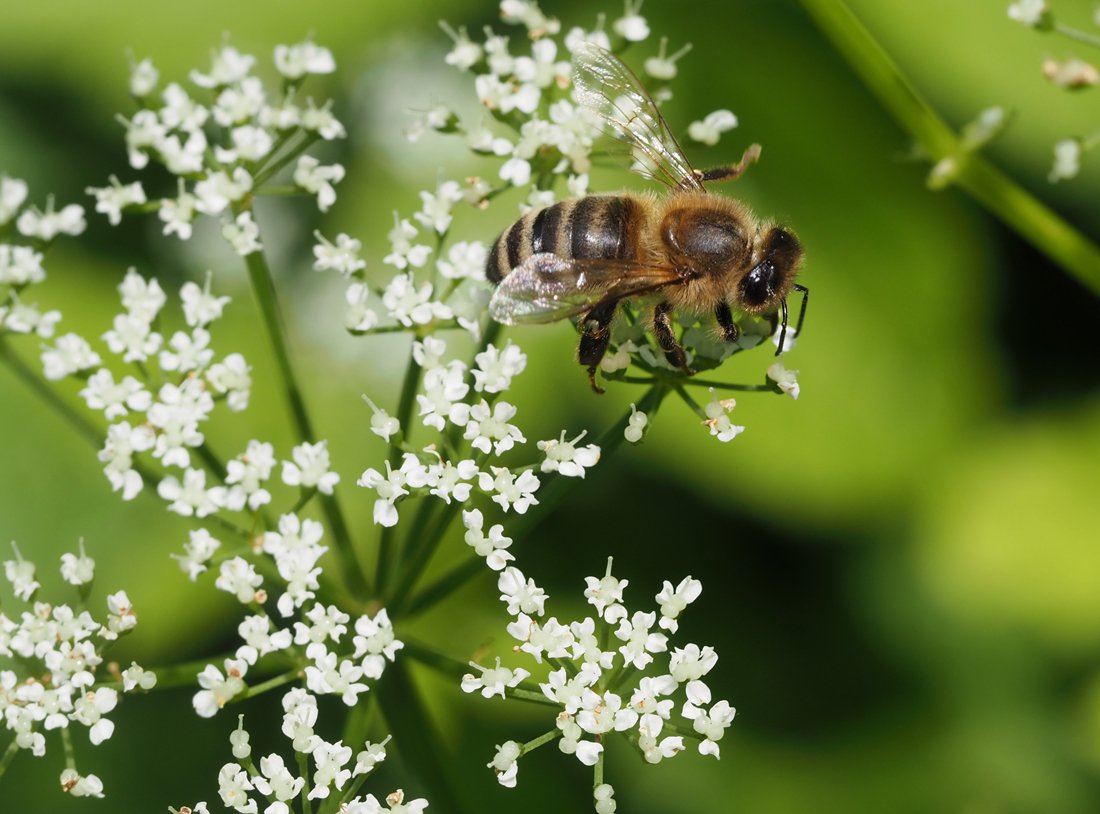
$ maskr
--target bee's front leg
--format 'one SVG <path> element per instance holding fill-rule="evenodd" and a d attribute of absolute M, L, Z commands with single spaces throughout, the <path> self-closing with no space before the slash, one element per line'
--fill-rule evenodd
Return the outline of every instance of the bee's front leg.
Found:
<path fill-rule="evenodd" d="M 680 369 L 688 375 L 694 375 L 695 370 L 687 366 L 685 351 L 677 340 L 673 332 L 669 317 L 671 307 L 668 302 L 661 302 L 656 306 L 653 316 L 653 330 L 660 346 L 664 352 L 666 359 L 671 365 Z"/>
<path fill-rule="evenodd" d="M 589 380 L 593 390 L 598 394 L 606 392 L 596 383 L 596 370 L 608 348 L 611 334 L 610 327 L 617 305 L 617 301 L 607 301 L 599 304 L 582 317 L 581 324 L 581 336 L 578 349 L 578 361 L 588 369 Z"/>
<path fill-rule="evenodd" d="M 715 309 L 715 316 L 718 324 L 721 329 L 723 339 L 727 342 L 731 343 L 736 341 L 739 336 L 739 329 L 733 318 L 729 304 L 725 302 L 721 302 Z"/>

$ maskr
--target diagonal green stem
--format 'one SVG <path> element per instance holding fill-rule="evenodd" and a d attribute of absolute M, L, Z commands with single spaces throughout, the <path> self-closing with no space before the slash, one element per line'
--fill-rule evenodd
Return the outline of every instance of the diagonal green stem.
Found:
<path fill-rule="evenodd" d="M 842 0 L 801 0 L 802 5 L 879 101 L 936 163 L 948 157 L 958 162 L 952 180 L 998 218 L 1062 267 L 1096 295 L 1100 296 L 1100 248 L 981 156 L 963 149 L 958 137 L 920 95 L 908 79 Z"/>
<path fill-rule="evenodd" d="M 275 286 L 269 268 L 262 251 L 255 251 L 244 257 L 251 286 L 281 377 L 285 397 L 290 409 L 297 436 L 300 442 L 314 442 L 315 437 L 295 371 L 289 355 L 285 322 L 278 304 Z M 357 561 L 346 522 L 334 495 L 322 495 L 322 507 L 334 539 L 334 552 L 342 564 L 341 573 L 345 574 L 352 592 L 363 597 L 370 591 L 365 576 Z"/>
<path fill-rule="evenodd" d="M 19 748 L 14 738 L 13 739 L 0 758 L 0 777 L 1 779 L 14 758 L 19 751 Z"/>

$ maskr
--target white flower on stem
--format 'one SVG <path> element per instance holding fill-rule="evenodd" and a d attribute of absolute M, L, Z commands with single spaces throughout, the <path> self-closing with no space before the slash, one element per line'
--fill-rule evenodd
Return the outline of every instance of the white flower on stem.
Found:
<path fill-rule="evenodd" d="M 358 333 L 369 331 L 379 323 L 379 317 L 377 313 L 366 305 L 370 294 L 370 289 L 365 283 L 353 282 L 346 291 L 345 298 L 348 306 L 344 318 L 344 326 L 349 331 Z"/>
<path fill-rule="evenodd" d="M 441 235 L 447 232 L 452 221 L 451 213 L 455 205 L 463 200 L 464 194 L 458 182 L 451 180 L 439 182 L 435 192 L 423 191 L 419 193 L 422 204 L 421 210 L 414 214 L 414 218 L 423 226 L 434 229 L 436 233 Z"/>
<path fill-rule="evenodd" d="M 437 259 L 436 267 L 441 275 L 448 279 L 483 279 L 487 253 L 486 245 L 480 241 L 461 241 L 456 243 L 448 250 L 447 259 Z"/>
<path fill-rule="evenodd" d="M 370 424 L 371 431 L 388 443 L 391 437 L 401 431 L 400 422 L 394 417 L 390 415 L 385 411 L 377 407 L 370 398 L 365 395 L 363 397 L 372 410 L 372 415 Z"/>
<path fill-rule="evenodd" d="M 541 664 L 543 657 L 550 659 L 568 658 L 574 643 L 570 628 L 560 624 L 554 616 L 540 623 L 524 613 L 520 613 L 513 622 L 508 625 L 506 629 L 511 636 L 522 643 L 518 649 L 529 654 L 536 662 Z"/>
<path fill-rule="evenodd" d="M 670 658 L 669 673 L 679 684 L 701 679 L 716 665 L 718 655 L 711 646 L 700 647 L 694 644 L 689 644 L 682 648 L 677 648 L 672 651 Z"/>
<path fill-rule="evenodd" d="M 80 775 L 75 768 L 65 768 L 61 773 L 59 779 L 62 791 L 67 793 L 74 797 L 86 797 L 103 798 L 103 784 L 99 777 L 94 774 Z"/>
<path fill-rule="evenodd" d="M 152 396 L 142 383 L 130 375 L 116 383 L 108 368 L 101 368 L 89 377 L 84 388 L 79 393 L 90 409 L 103 411 L 105 418 L 109 421 L 125 416 L 128 411 L 143 412 L 149 408 L 152 402 Z"/>
<path fill-rule="evenodd" d="M 405 137 L 411 143 L 415 143 L 429 130 L 448 133 L 455 132 L 458 128 L 458 117 L 447 105 L 438 104 L 427 110 L 417 113 L 405 131 Z"/>
<path fill-rule="evenodd" d="M 609 691 L 601 694 L 587 688 L 582 695 L 581 706 L 576 715 L 576 723 L 586 733 L 598 735 L 613 731 L 624 731 L 634 726 L 638 719 L 638 714 L 628 706 L 624 707 L 620 696 Z"/>
<path fill-rule="evenodd" d="M 468 673 L 464 675 L 461 681 L 461 687 L 464 692 L 468 693 L 479 691 L 483 697 L 487 699 L 497 694 L 504 700 L 506 688 L 514 688 L 530 675 L 529 671 L 519 668 L 514 670 L 501 666 L 499 657 L 497 657 L 495 668 L 486 668 L 473 662 L 469 664 L 479 671 L 479 675 Z"/>
<path fill-rule="evenodd" d="M 197 197 L 186 190 L 181 179 L 178 197 L 172 198 L 162 198 L 157 217 L 165 224 L 162 231 L 164 235 L 176 234 L 182 240 L 187 240 L 191 237 L 193 230 L 192 224 L 196 214 L 199 201 Z"/>
<path fill-rule="evenodd" d="M 734 399 L 719 400 L 714 388 L 709 388 L 713 398 L 704 408 L 707 419 L 703 424 L 709 428 L 711 436 L 716 436 L 720 442 L 728 442 L 744 431 L 745 427 L 732 424 L 727 414 L 734 408 L 736 403 Z"/>
<path fill-rule="evenodd" d="M 213 172 L 195 184 L 194 194 L 197 199 L 195 206 L 197 210 L 212 216 L 220 215 L 233 203 L 241 200 L 252 190 L 253 180 L 250 174 L 241 166 L 232 171 L 232 177 L 223 170 Z"/>
<path fill-rule="evenodd" d="M 396 210 L 394 216 L 394 228 L 387 234 L 392 252 L 383 258 L 383 262 L 402 270 L 410 266 L 418 268 L 424 265 L 431 253 L 431 247 L 419 243 L 414 245 L 411 241 L 420 233 L 407 219 L 399 219 Z"/>
<path fill-rule="evenodd" d="M 537 442 L 537 447 L 546 454 L 540 468 L 542 472 L 558 472 L 561 476 L 585 478 L 585 469 L 595 465 L 600 459 L 600 448 L 592 444 L 577 448 L 577 443 L 585 437 L 586 431 L 569 441 L 565 440 L 565 431 L 563 430 L 559 439 L 554 439 Z"/>
<path fill-rule="evenodd" d="M 23 236 L 49 242 L 61 234 L 72 236 L 80 235 L 86 228 L 84 209 L 75 203 L 64 207 L 58 212 L 54 212 L 50 204 L 45 213 L 32 206 L 24 210 L 16 220 L 17 229 Z"/>
<path fill-rule="evenodd" d="M 498 456 L 513 448 L 516 443 L 525 443 L 526 439 L 517 427 L 508 423 L 517 413 L 517 407 L 501 400 L 491 406 L 483 398 L 479 403 L 472 406 L 464 404 L 457 404 L 452 412 L 455 423 L 465 426 L 464 438 L 471 441 L 472 447 L 488 455 L 492 451 Z M 483 485 L 482 489 L 488 491 Z"/>
<path fill-rule="evenodd" d="M 8 223 L 26 200 L 29 189 L 27 183 L 20 179 L 16 179 L 3 175 L 0 179 L 0 226 Z"/>
<path fill-rule="evenodd" d="M 416 396 L 422 423 L 442 432 L 448 420 L 460 426 L 467 421 L 469 413 L 469 406 L 461 402 L 470 389 L 465 380 L 466 366 L 459 360 L 452 360 L 448 365 L 428 367 L 424 373 L 423 393 Z"/>
<path fill-rule="evenodd" d="M 609 670 L 614 666 L 615 654 L 613 650 L 604 651 L 600 649 L 600 642 L 596 635 L 596 622 L 592 617 L 570 623 L 569 628 L 573 638 L 571 657 L 575 660 L 583 660 L 584 664 L 582 669 L 587 668 L 594 668 L 597 680 L 601 670 Z"/>
<path fill-rule="evenodd" d="M 136 206 L 146 203 L 146 195 L 140 182 L 133 182 L 124 186 L 115 175 L 109 176 L 110 186 L 101 188 L 91 187 L 86 188 L 86 193 L 95 197 L 96 201 L 95 210 L 106 215 L 111 225 L 116 226 L 121 222 L 122 210 L 128 206 Z"/>
<path fill-rule="evenodd" d="M 218 776 L 219 794 L 225 806 L 232 809 L 240 814 L 257 814 L 257 802 L 248 796 L 248 791 L 253 791 L 254 787 L 247 772 L 237 763 L 226 763 L 221 769 Z"/>
<path fill-rule="evenodd" d="M 286 585 L 286 590 L 278 598 L 276 604 L 280 614 L 285 617 L 291 616 L 295 610 L 314 598 L 319 587 L 318 578 L 322 570 L 317 565 L 318 559 L 329 549 L 318 544 L 324 531 L 321 524 L 312 520 L 299 520 L 296 514 L 288 514 L 280 517 L 278 533 L 268 532 L 264 535 L 262 547 L 265 552 L 273 556 L 280 577 Z"/>
<path fill-rule="evenodd" d="M 656 613 L 636 611 L 629 619 L 625 618 L 621 619 L 615 633 L 616 638 L 626 643 L 618 648 L 625 661 L 638 669 L 643 669 L 654 660 L 651 654 L 667 651 L 667 637 L 663 634 L 650 632 L 656 621 Z"/>
<path fill-rule="evenodd" d="M 628 420 L 627 426 L 624 430 L 624 436 L 627 441 L 635 444 L 641 441 L 648 422 L 648 418 L 647 414 L 638 410 L 632 402 L 631 406 L 631 414 Z"/>
<path fill-rule="evenodd" d="M 16 246 L 4 243 L 0 247 L 0 284 L 18 286 L 39 283 L 45 279 L 46 275 L 43 263 L 43 254 L 27 246 Z"/>
<path fill-rule="evenodd" d="M 698 746 L 700 754 L 720 757 L 720 751 L 717 742 L 723 737 L 725 730 L 731 725 L 736 713 L 735 709 L 725 700 L 718 701 L 708 710 L 704 708 L 711 704 L 711 690 L 701 681 L 696 680 L 688 683 L 686 690 L 688 700 L 683 706 L 682 713 L 683 717 L 693 721 L 694 730 L 705 738 Z"/>
<path fill-rule="evenodd" d="M 272 631 L 272 621 L 268 616 L 260 614 L 244 617 L 238 628 L 238 634 L 245 644 L 237 650 L 236 656 L 254 666 L 259 658 L 270 653 L 284 650 L 290 647 L 293 641 L 292 632 L 288 629 Z"/>
<path fill-rule="evenodd" d="M 544 695 L 551 701 L 562 706 L 568 715 L 573 715 L 580 709 L 584 691 L 593 686 L 598 682 L 602 674 L 600 668 L 594 663 L 588 662 L 583 665 L 576 675 L 568 678 L 566 668 L 560 668 L 548 674 L 547 681 L 539 685 Z"/>
<path fill-rule="evenodd" d="M 522 747 L 516 741 L 506 741 L 503 745 L 496 746 L 497 750 L 492 761 L 486 766 L 494 770 L 498 783 L 507 788 L 514 788 L 516 785 L 518 769 L 518 760 L 522 753 Z"/>
<path fill-rule="evenodd" d="M 775 382 L 779 389 L 788 395 L 793 399 L 797 399 L 800 392 L 800 388 L 797 379 L 797 370 L 792 371 L 786 369 L 781 361 L 777 361 L 768 367 L 767 372 L 767 377 Z"/>
<path fill-rule="evenodd" d="M 288 802 L 298 796 L 305 784 L 305 778 L 295 776 L 286 766 L 282 756 L 273 753 L 261 758 L 259 762 L 260 775 L 252 775 L 252 782 L 259 793 L 276 801 L 265 809 L 265 814 L 289 814 Z"/>
<path fill-rule="evenodd" d="M 131 266 L 118 287 L 121 303 L 128 313 L 138 319 L 151 323 L 165 304 L 167 300 L 167 296 L 155 278 L 145 279 Z"/>
<path fill-rule="evenodd" d="M 27 334 L 34 333 L 41 338 L 47 339 L 53 337 L 57 324 L 61 318 L 61 313 L 57 310 L 52 310 L 42 314 L 35 305 L 28 305 L 21 302 L 14 291 L 9 291 L 11 307 L 6 309 L 0 305 L 0 326 L 5 328 L 15 333 Z"/>
<path fill-rule="evenodd" d="M 148 165 L 150 148 L 157 146 L 166 138 L 167 130 L 153 110 L 145 109 L 137 111 L 129 121 L 120 117 L 120 122 L 126 126 L 125 138 L 130 166 L 135 169 L 143 169 Z"/>
<path fill-rule="evenodd" d="M 478 476 L 478 469 L 474 459 L 466 459 L 453 463 L 446 460 L 428 467 L 428 481 L 429 493 L 439 498 L 449 505 L 452 498 L 460 502 L 466 502 L 469 498 L 473 484 L 469 482 Z"/>
<path fill-rule="evenodd" d="M 355 634 L 352 639 L 354 647 L 352 658 L 362 660 L 363 676 L 376 680 L 382 676 L 386 661 L 394 662 L 398 651 L 404 647 L 404 643 L 396 639 L 392 625 L 386 610 L 382 608 L 372 617 L 365 615 L 359 617 L 354 624 Z"/>
<path fill-rule="evenodd" d="M 503 349 L 498 349 L 495 345 L 489 344 L 486 349 L 475 356 L 476 367 L 472 370 L 475 391 L 501 394 L 510 387 L 512 378 L 520 374 L 526 367 L 527 357 L 518 346 L 509 341 Z"/>
<path fill-rule="evenodd" d="M 614 797 L 614 789 L 610 784 L 604 783 L 595 787 L 593 791 L 593 799 L 594 809 L 596 814 L 615 814 L 617 806 Z"/>
<path fill-rule="evenodd" d="M 292 746 L 295 751 L 308 754 L 314 735 L 313 728 L 317 721 L 318 715 L 317 699 L 303 688 L 294 687 L 283 696 L 282 705 L 284 712 L 281 730 L 284 735 L 292 740 Z"/>
<path fill-rule="evenodd" d="M 191 97 L 187 90 L 178 83 L 172 82 L 166 86 L 161 95 L 163 106 L 158 112 L 160 122 L 170 130 L 180 130 L 188 133 L 199 132 L 208 119 L 210 114 L 209 109 Z"/>
<path fill-rule="evenodd" d="M 1100 81 L 1100 74 L 1094 65 L 1077 58 L 1072 58 L 1060 62 L 1053 59 L 1048 59 L 1044 61 L 1042 68 L 1045 77 L 1058 87 L 1073 90 L 1094 86 Z"/>
<path fill-rule="evenodd" d="M 181 287 L 180 294 L 181 304 L 185 319 L 188 325 L 193 328 L 205 327 L 221 317 L 225 306 L 232 300 L 229 296 L 214 296 L 210 290 L 212 272 L 207 272 L 204 284 L 201 288 L 194 282 L 188 281 Z"/>
<path fill-rule="evenodd" d="M 441 21 L 440 25 L 454 43 L 454 48 L 443 58 L 446 64 L 456 67 L 462 71 L 467 71 L 481 60 L 483 56 L 483 50 L 481 46 L 470 39 L 465 27 L 460 27 L 456 33 L 447 23 Z"/>
<path fill-rule="evenodd" d="M 383 763 L 387 756 L 385 746 L 391 740 L 389 735 L 381 743 L 375 744 L 367 741 L 363 750 L 356 755 L 356 765 L 352 772 L 353 777 L 370 773 L 378 764 Z"/>
<path fill-rule="evenodd" d="M 127 693 L 139 690 L 144 691 L 148 691 L 155 687 L 157 680 L 155 673 L 143 668 L 135 662 L 131 662 L 131 666 L 122 671 L 123 689 Z"/>
<path fill-rule="evenodd" d="M 412 345 L 412 357 L 425 370 L 442 365 L 447 346 L 446 342 L 437 336 L 427 336 L 421 341 L 414 341 Z M 459 363 L 464 371 L 465 367 L 464 363 Z"/>
<path fill-rule="evenodd" d="M 425 282 L 417 289 L 411 273 L 394 275 L 382 294 L 382 302 L 391 317 L 406 327 L 410 327 L 415 324 L 426 325 L 434 319 L 450 319 L 452 315 L 450 308 L 444 304 L 432 300 L 433 286 L 430 282 Z"/>
<path fill-rule="evenodd" d="M 514 186 L 521 187 L 527 185 L 531 178 L 531 166 L 529 162 L 523 158 L 513 157 L 503 164 L 499 172 L 499 176 L 502 180 L 507 181 Z"/>
<path fill-rule="evenodd" d="M 1062 180 L 1067 180 L 1077 176 L 1080 170 L 1082 152 L 1082 144 L 1079 139 L 1069 138 L 1057 142 L 1054 146 L 1054 164 L 1048 175 L 1048 180 L 1053 183 Z"/>
<path fill-rule="evenodd" d="M 309 799 L 326 799 L 330 793 L 330 785 L 340 790 L 351 776 L 351 771 L 345 768 L 352 756 L 352 749 L 339 742 L 331 744 L 319 739 L 311 753 L 315 766 L 312 789 L 308 795 Z"/>
<path fill-rule="evenodd" d="M 262 576 L 258 574 L 252 564 L 238 556 L 222 562 L 219 568 L 219 575 L 215 582 L 215 587 L 235 596 L 240 603 L 247 604 L 255 601 L 257 590 L 262 584 L 263 580 Z"/>
<path fill-rule="evenodd" d="M 596 608 L 598 614 L 609 622 L 617 621 L 621 616 L 613 609 L 622 608 L 623 591 L 629 584 L 629 580 L 621 580 L 611 575 L 613 558 L 609 557 L 605 574 L 602 578 L 585 577 L 586 587 L 584 594 L 588 602 Z"/>
<path fill-rule="evenodd" d="M 41 585 L 34 579 L 35 571 L 35 566 L 33 562 L 23 559 L 16 544 L 12 542 L 12 547 L 16 559 L 4 561 L 4 568 L 5 578 L 11 583 L 13 592 L 16 597 L 28 602 Z"/>
<path fill-rule="evenodd" d="M 675 702 L 669 697 L 679 686 L 669 674 L 662 676 L 644 676 L 640 680 L 630 699 L 630 706 L 639 715 L 641 728 L 648 734 L 655 737 L 660 733 L 664 721 L 669 721 Z"/>
<path fill-rule="evenodd" d="M 375 490 L 378 496 L 373 508 L 373 523 L 387 527 L 395 526 L 399 518 L 395 505 L 398 499 L 410 493 L 406 487 L 411 475 L 415 481 L 427 482 L 427 470 L 414 455 L 406 453 L 401 467 L 394 471 L 387 460 L 385 464 L 385 475 L 372 468 L 366 470 L 357 481 L 357 485 Z"/>
<path fill-rule="evenodd" d="M 362 668 L 347 659 L 341 659 L 336 653 L 326 650 L 323 644 L 316 643 L 307 648 L 307 656 L 314 662 L 305 667 L 306 686 L 310 691 L 320 695 L 326 694 L 337 695 L 348 706 L 354 706 L 360 694 L 368 690 L 367 685 L 358 680 L 363 676 Z"/>
<path fill-rule="evenodd" d="M 60 572 L 63 579 L 68 583 L 75 586 L 90 584 L 94 577 L 95 561 L 86 555 L 83 538 L 79 542 L 79 555 L 71 553 L 65 553 L 61 555 L 61 561 Z"/>
<path fill-rule="evenodd" d="M 676 62 L 691 50 L 692 45 L 688 43 L 672 55 L 667 55 L 667 37 L 662 37 L 660 41 L 658 55 L 645 60 L 643 66 L 647 75 L 662 81 L 669 81 L 676 77 L 677 70 Z"/>
<path fill-rule="evenodd" d="M 501 467 L 490 467 L 491 474 L 484 471 L 480 472 L 478 478 L 478 486 L 484 493 L 492 495 L 491 499 L 506 511 L 513 509 L 519 514 L 524 514 L 531 505 L 537 505 L 538 501 L 533 495 L 540 485 L 538 477 L 528 470 L 522 471 L 518 477 L 509 469 Z"/>
<path fill-rule="evenodd" d="M 514 616 L 521 614 L 530 615 L 535 613 L 541 617 L 544 613 L 547 596 L 544 590 L 537 586 L 533 580 L 527 578 L 517 567 L 507 567 L 498 578 L 497 587 L 501 592 L 500 599 L 507 604 L 508 613 Z"/>
<path fill-rule="evenodd" d="M 463 523 L 466 529 L 464 540 L 471 546 L 478 555 L 484 557 L 489 568 L 495 571 L 502 571 L 510 561 L 515 559 L 513 555 L 506 550 L 512 543 L 512 539 L 504 536 L 502 524 L 496 524 L 490 527 L 487 537 L 483 531 L 484 519 L 480 510 L 462 511 Z"/>
<path fill-rule="evenodd" d="M 205 374 L 206 380 L 217 394 L 226 395 L 228 408 L 236 413 L 242 411 L 248 407 L 252 380 L 250 373 L 251 369 L 241 354 L 235 352 L 228 355 L 220 362 L 211 365 Z"/>
<path fill-rule="evenodd" d="M 199 378 L 185 378 L 179 387 L 173 384 L 163 385 L 157 395 L 157 399 L 147 410 L 147 423 L 158 431 L 153 454 L 167 466 L 187 467 L 190 463 L 190 454 L 187 449 L 202 445 L 204 438 L 197 426 L 209 416 L 214 406 L 213 399 Z M 197 484 L 190 482 L 185 484 L 189 488 Z"/>
<path fill-rule="evenodd" d="M 247 663 L 238 659 L 224 659 L 224 673 L 212 664 L 207 664 L 198 676 L 198 684 L 202 689 L 193 696 L 192 703 L 199 717 L 210 718 L 230 700 L 245 689 L 244 677 L 248 667 Z"/>
<path fill-rule="evenodd" d="M 262 245 L 259 239 L 259 228 L 252 218 L 251 212 L 246 211 L 239 214 L 233 222 L 223 224 L 221 232 L 223 237 L 239 255 L 245 256 L 262 250 Z"/>
<path fill-rule="evenodd" d="M 152 428 L 143 424 L 132 427 L 128 421 L 108 426 L 107 436 L 103 449 L 97 453 L 98 460 L 105 464 L 105 473 L 114 491 L 122 491 L 122 497 L 124 501 L 132 500 L 143 488 L 143 478 L 133 467 L 133 454 L 153 449 L 156 442 L 156 435 Z"/>
<path fill-rule="evenodd" d="M 624 0 L 624 15 L 612 22 L 612 30 L 630 42 L 636 42 L 646 39 L 651 33 L 646 19 L 639 14 L 642 4 L 642 0 L 630 1 L 632 0 Z"/>
<path fill-rule="evenodd" d="M 159 139 L 155 145 L 164 164 L 170 173 L 180 176 L 189 176 L 202 172 L 204 168 L 204 159 L 209 145 L 203 130 L 195 130 L 188 133 L 186 139 L 181 141 L 180 137 L 175 134 Z"/>
<path fill-rule="evenodd" d="M 128 596 L 125 591 L 119 591 L 107 596 L 108 618 L 107 630 L 116 636 L 133 629 L 137 623 L 137 618 Z"/>
<path fill-rule="evenodd" d="M 87 693 L 74 702 L 73 711 L 70 715 L 71 719 L 89 728 L 89 739 L 93 745 L 97 745 L 110 738 L 114 731 L 114 723 L 103 716 L 111 712 L 117 706 L 118 696 L 117 690 L 106 687 L 102 687 Z"/>
<path fill-rule="evenodd" d="M 289 486 L 299 486 L 305 488 L 315 488 L 324 495 L 331 495 L 340 478 L 338 473 L 330 471 L 330 460 L 326 441 L 320 441 L 314 444 L 304 443 L 292 449 L 293 462 L 283 461 L 282 481 Z"/>
<path fill-rule="evenodd" d="M 305 618 L 309 621 L 308 625 L 301 622 L 295 622 L 295 643 L 301 645 L 323 643 L 327 641 L 338 642 L 347 631 L 347 624 L 350 620 L 350 616 L 333 605 L 325 606 L 315 603 L 305 614 Z"/>
<path fill-rule="evenodd" d="M 1048 15 L 1048 10 L 1045 0 L 1018 0 L 1008 6 L 1008 17 L 1030 27 L 1039 27 Z"/>
<path fill-rule="evenodd" d="M 112 329 L 104 333 L 102 337 L 111 352 L 123 355 L 123 361 L 129 362 L 133 361 L 144 362 L 160 349 L 163 339 L 162 335 L 152 330 L 150 323 L 141 315 L 127 313 L 114 316 Z"/>
<path fill-rule="evenodd" d="M 722 134 L 738 126 L 737 117 L 730 110 L 720 109 L 709 114 L 701 121 L 692 122 L 688 128 L 688 136 L 698 142 L 710 145 L 717 144 Z"/>
<path fill-rule="evenodd" d="M 272 444 L 251 440 L 245 452 L 227 463 L 227 476 L 225 481 L 228 487 L 226 495 L 226 508 L 236 511 L 243 510 L 246 505 L 252 512 L 271 502 L 271 495 L 263 485 L 269 478 L 276 463 Z"/>
<path fill-rule="evenodd" d="M 428 801 L 422 797 L 406 802 L 403 790 L 398 789 L 385 797 L 387 808 L 383 808 L 381 803 L 371 794 L 362 799 L 356 798 L 347 805 L 347 814 L 384 814 L 388 812 L 395 814 L 421 814 L 428 805 Z"/>
<path fill-rule="evenodd" d="M 361 258 L 362 242 L 351 237 L 345 233 L 338 233 L 335 244 L 325 239 L 320 232 L 315 232 L 318 243 L 313 246 L 313 254 L 316 259 L 313 265 L 314 271 L 334 270 L 347 277 L 364 268 L 367 263 Z"/>
<path fill-rule="evenodd" d="M 534 0 L 503 0 L 500 4 L 501 19 L 507 23 L 524 25 L 528 30 L 528 37 L 539 42 L 544 36 L 557 34 L 560 30 L 560 22 L 553 18 L 547 18 Z"/>
<path fill-rule="evenodd" d="M 136 63 L 131 56 L 129 84 L 129 93 L 137 99 L 142 99 L 152 93 L 159 79 L 159 73 L 149 57 Z"/>
<path fill-rule="evenodd" d="M 238 83 L 248 76 L 255 63 L 255 56 L 243 54 L 232 46 L 226 45 L 219 50 L 211 52 L 211 68 L 209 73 L 202 73 L 196 70 L 192 70 L 189 75 L 192 82 L 199 87 L 210 89 Z"/>
<path fill-rule="evenodd" d="M 337 66 L 330 50 L 307 40 L 293 45 L 277 45 L 274 54 L 275 65 L 280 74 L 291 80 L 297 80 L 309 74 L 319 75 L 333 73 Z"/>
<path fill-rule="evenodd" d="M 346 137 L 346 132 L 342 123 L 336 119 L 331 110 L 331 100 L 327 102 L 320 109 L 315 106 L 312 99 L 308 99 L 306 108 L 302 111 L 300 125 L 304 130 L 317 133 L 320 137 L 326 140 L 332 140 Z"/>
<path fill-rule="evenodd" d="M 100 365 L 102 361 L 100 357 L 84 338 L 74 333 L 69 333 L 58 338 L 52 347 L 46 345 L 41 354 L 44 377 L 53 382 Z"/>
<path fill-rule="evenodd" d="M 162 370 L 183 373 L 202 369 L 209 365 L 213 357 L 213 350 L 209 348 L 210 334 L 203 328 L 197 327 L 189 334 L 182 331 L 175 332 L 168 342 L 168 349 L 162 350 L 158 356 L 158 363 Z"/>
<path fill-rule="evenodd" d="M 328 165 L 321 165 L 317 159 L 308 155 L 299 157 L 293 176 L 294 183 L 306 191 L 317 196 L 318 207 L 321 212 L 326 212 L 336 200 L 336 193 L 333 184 L 338 183 L 344 178 L 345 172 L 344 167 L 338 164 Z"/>
<path fill-rule="evenodd" d="M 678 629 L 678 616 L 687 606 L 698 598 L 702 590 L 702 583 L 688 575 L 674 588 L 668 580 L 663 582 L 662 590 L 655 597 L 660 607 L 661 618 L 659 622 L 660 627 L 667 630 L 671 633 L 676 633 Z"/>

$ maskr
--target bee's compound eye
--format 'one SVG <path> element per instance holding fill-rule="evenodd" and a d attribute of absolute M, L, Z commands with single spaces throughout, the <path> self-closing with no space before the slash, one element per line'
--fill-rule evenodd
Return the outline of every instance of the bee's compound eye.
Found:
<path fill-rule="evenodd" d="M 776 269 L 769 259 L 765 259 L 747 273 L 740 283 L 741 299 L 745 306 L 752 307 L 760 307 L 766 304 L 773 294 L 775 290 Z"/>

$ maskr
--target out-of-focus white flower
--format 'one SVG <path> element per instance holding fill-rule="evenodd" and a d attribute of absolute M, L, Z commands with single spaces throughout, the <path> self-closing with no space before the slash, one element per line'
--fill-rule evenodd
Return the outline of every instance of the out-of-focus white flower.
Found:
<path fill-rule="evenodd" d="M 722 134 L 738 126 L 737 117 L 730 110 L 720 109 L 709 114 L 701 121 L 692 122 L 688 129 L 688 135 L 694 140 L 709 145 L 717 144 Z"/>

